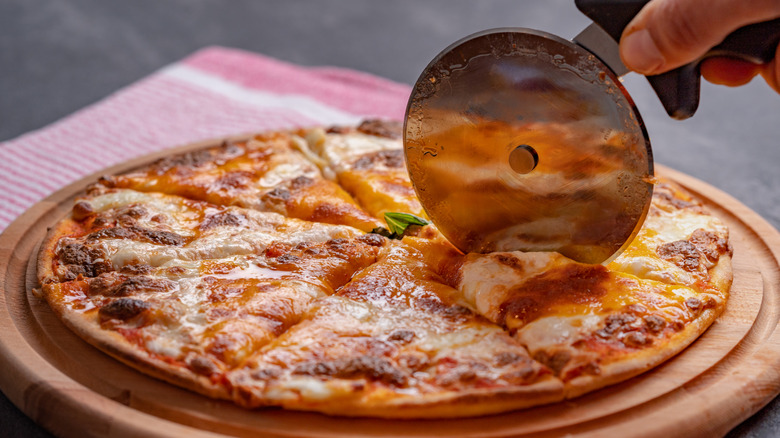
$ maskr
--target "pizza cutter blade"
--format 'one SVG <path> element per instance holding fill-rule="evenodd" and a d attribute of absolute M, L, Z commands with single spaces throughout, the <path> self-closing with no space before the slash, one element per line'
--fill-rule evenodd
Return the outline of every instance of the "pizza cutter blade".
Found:
<path fill-rule="evenodd" d="M 407 164 L 412 183 L 429 217 L 449 240 L 463 252 L 521 251 L 556 251 L 581 262 L 600 263 L 607 261 L 635 236 L 649 208 L 652 191 L 653 161 L 649 140 L 638 111 L 613 70 L 582 46 L 542 31 L 520 28 L 500 28 L 477 33 L 452 44 L 429 64 L 414 87 L 407 110 L 404 141 Z"/>

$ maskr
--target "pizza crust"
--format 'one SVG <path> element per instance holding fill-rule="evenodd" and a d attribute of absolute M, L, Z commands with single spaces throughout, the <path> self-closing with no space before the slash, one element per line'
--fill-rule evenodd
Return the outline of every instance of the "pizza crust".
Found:
<path fill-rule="evenodd" d="M 437 419 L 471 417 L 493 414 L 558 402 L 564 399 L 562 383 L 555 379 L 548 379 L 522 388 L 506 389 L 498 391 L 488 390 L 455 392 L 430 396 L 405 397 L 384 402 L 364 403 L 351 401 L 329 400 L 319 404 L 284 403 L 281 406 L 289 409 L 321 412 L 326 414 L 351 417 L 368 417 L 394 419 Z"/>
<path fill-rule="evenodd" d="M 55 252 L 60 239 L 67 236 L 80 228 L 69 216 L 61 220 L 49 229 L 41 244 L 39 252 L 37 256 L 37 277 L 40 284 L 44 285 L 58 281 L 54 268 Z"/>

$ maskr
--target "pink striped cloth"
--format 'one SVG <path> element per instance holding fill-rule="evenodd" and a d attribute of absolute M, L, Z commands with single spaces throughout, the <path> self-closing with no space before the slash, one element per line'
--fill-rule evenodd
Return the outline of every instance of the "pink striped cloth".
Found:
<path fill-rule="evenodd" d="M 328 124 L 350 124 L 366 117 L 401 119 L 411 87 L 361 72 L 333 67 L 307 68 L 286 63 L 253 53 L 221 47 L 208 47 L 49 126 L 0 144 L 0 232 L 29 207 L 65 185 L 108 166 L 156 151 L 200 140 L 256 131 Z"/>

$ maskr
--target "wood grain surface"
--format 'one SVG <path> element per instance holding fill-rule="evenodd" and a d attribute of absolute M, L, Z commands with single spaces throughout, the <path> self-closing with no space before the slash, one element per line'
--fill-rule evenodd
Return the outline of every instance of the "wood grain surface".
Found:
<path fill-rule="evenodd" d="M 48 228 L 69 212 L 74 198 L 100 175 L 124 172 L 171 153 L 219 144 L 213 140 L 170 150 L 113 167 L 70 185 L 35 205 L 7 228 L 0 239 L 0 388 L 22 411 L 51 432 L 62 437 L 105 436 L 189 437 L 230 436 L 338 437 L 373 436 L 559 436 L 567 433 L 577 436 L 721 436 L 780 394 L 780 234 L 767 222 L 732 197 L 700 181 L 659 165 L 656 172 L 681 183 L 729 226 L 734 250 L 734 282 L 726 311 L 693 345 L 662 365 L 635 378 L 570 401 L 504 414 L 457 420 L 406 420 L 354 419 L 273 409 L 245 410 L 227 402 L 212 400 L 144 375 L 100 352 L 70 332 L 36 294 L 35 259 L 38 247 Z"/>

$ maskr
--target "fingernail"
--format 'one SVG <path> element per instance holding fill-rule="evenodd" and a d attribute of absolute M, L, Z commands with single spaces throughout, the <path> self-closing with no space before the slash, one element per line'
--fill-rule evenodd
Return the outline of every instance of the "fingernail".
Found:
<path fill-rule="evenodd" d="M 648 30 L 644 29 L 632 33 L 626 36 L 621 43 L 621 54 L 624 62 L 628 68 L 643 74 L 652 74 L 664 64 L 664 59 L 660 51 L 654 42 Z"/>

